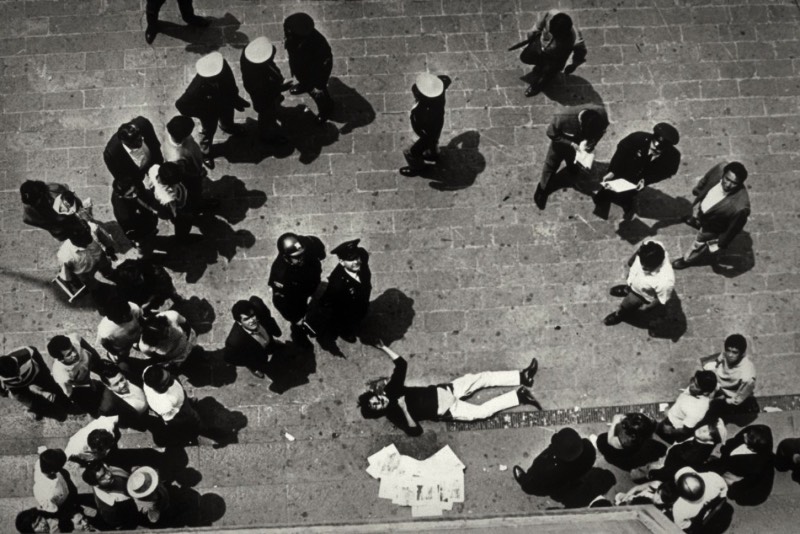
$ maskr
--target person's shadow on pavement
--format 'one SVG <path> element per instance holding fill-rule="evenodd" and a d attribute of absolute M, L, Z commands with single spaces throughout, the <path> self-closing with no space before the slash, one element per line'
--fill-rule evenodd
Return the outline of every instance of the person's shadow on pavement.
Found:
<path fill-rule="evenodd" d="M 605 105 L 600 94 L 595 90 L 590 82 L 584 78 L 578 76 L 559 73 L 546 85 L 542 91 L 547 98 L 564 106 L 573 106 L 587 104 Z M 522 78 L 526 82 L 530 83 L 530 73 Z"/>
<path fill-rule="evenodd" d="M 299 162 L 303 164 L 310 164 L 320 156 L 323 147 L 334 144 L 339 138 L 339 130 L 330 121 L 320 125 L 313 111 L 304 104 L 300 104 L 293 107 L 282 107 L 279 113 L 279 118 L 283 127 L 281 131 L 288 139 L 288 145 L 295 148 L 299 153 Z"/>
<path fill-rule="evenodd" d="M 647 329 L 650 337 L 662 339 L 669 339 L 673 342 L 677 342 L 687 330 L 687 320 L 682 308 L 681 298 L 674 292 L 662 310 L 655 313 L 646 313 L 638 315 L 624 321 L 633 326 L 638 328 Z"/>
<path fill-rule="evenodd" d="M 616 478 L 611 471 L 603 468 L 596 467 L 592 467 L 586 474 L 572 484 L 568 484 L 550 492 L 549 496 L 554 500 L 563 504 L 564 508 L 580 508 L 588 506 L 591 501 L 596 497 L 607 493 L 617 482 Z"/>
<path fill-rule="evenodd" d="M 205 180 L 204 187 L 204 197 L 217 200 L 221 203 L 214 210 L 214 214 L 231 224 L 235 224 L 244 220 L 248 210 L 261 208 L 267 201 L 267 195 L 264 191 L 253 189 L 248 189 L 242 180 L 234 176 L 225 175 L 216 180 Z"/>
<path fill-rule="evenodd" d="M 339 129 L 340 135 L 346 135 L 352 132 L 354 129 L 366 126 L 375 121 L 376 113 L 369 101 L 354 89 L 346 85 L 338 77 L 333 77 L 329 79 L 328 89 L 335 103 L 335 107 L 330 120 L 337 123 L 344 123 Z"/>
<path fill-rule="evenodd" d="M 439 160 L 436 165 L 429 165 L 420 172 L 419 176 L 430 180 L 430 187 L 442 191 L 450 191 L 463 189 L 473 185 L 478 175 L 486 169 L 486 160 L 479 150 L 480 134 L 476 131 L 468 131 L 455 137 L 445 146 L 439 149 Z"/>
<path fill-rule="evenodd" d="M 207 17 L 211 24 L 207 27 L 201 28 L 165 21 L 159 21 L 159 27 L 155 45 L 159 45 L 158 40 L 166 36 L 186 42 L 185 51 L 204 55 L 228 45 L 240 49 L 245 47 L 249 42 L 248 36 L 240 31 L 241 23 L 233 14 L 227 13 L 221 17 Z"/>
<path fill-rule="evenodd" d="M 247 426 L 248 420 L 247 416 L 239 411 L 229 410 L 213 397 L 209 396 L 195 402 L 195 407 L 205 427 L 200 435 L 216 441 L 214 448 L 222 448 L 229 444 L 238 443 L 238 432 Z"/>

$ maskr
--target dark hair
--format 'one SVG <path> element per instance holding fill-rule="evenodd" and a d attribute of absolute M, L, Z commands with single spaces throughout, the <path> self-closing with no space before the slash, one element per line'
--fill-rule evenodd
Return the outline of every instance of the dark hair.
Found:
<path fill-rule="evenodd" d="M 113 322 L 119 324 L 132 315 L 132 311 L 129 302 L 122 298 L 117 296 L 116 296 L 109 299 L 105 304 L 103 311 L 104 316 Z"/>
<path fill-rule="evenodd" d="M 747 427 L 744 431 L 748 439 L 748 447 L 755 452 L 763 454 L 771 454 L 773 447 L 773 438 L 771 430 L 768 426 L 761 424 L 755 424 Z"/>
<path fill-rule="evenodd" d="M 168 121 L 166 128 L 171 137 L 179 142 L 183 140 L 191 134 L 194 128 L 194 121 L 189 117 L 182 115 L 177 115 Z"/>
<path fill-rule="evenodd" d="M 93 237 L 90 228 L 86 222 L 80 219 L 75 219 L 71 221 L 68 236 L 69 240 L 74 246 L 84 248 L 89 246 L 93 242 Z"/>
<path fill-rule="evenodd" d="M 37 519 L 44 516 L 43 512 L 37 508 L 29 508 L 18 513 L 15 522 L 15 526 L 18 532 L 26 534 L 35 532 L 33 524 L 38 520 Z"/>
<path fill-rule="evenodd" d="M 717 388 L 717 375 L 712 371 L 702 370 L 696 372 L 694 376 L 697 385 L 701 392 L 706 394 L 711 393 Z"/>
<path fill-rule="evenodd" d="M 143 380 L 146 385 L 160 393 L 165 392 L 171 384 L 172 380 L 171 374 L 165 369 L 157 365 L 151 365 L 143 372 Z"/>
<path fill-rule="evenodd" d="M 56 335 L 48 342 L 47 347 L 48 353 L 55 359 L 61 361 L 62 359 L 62 352 L 72 347 L 72 341 L 67 336 L 61 335 Z"/>
<path fill-rule="evenodd" d="M 622 431 L 629 437 L 632 444 L 637 445 L 641 444 L 652 436 L 655 430 L 655 423 L 651 418 L 641 413 L 635 412 L 627 414 L 622 420 L 620 424 Z"/>
<path fill-rule="evenodd" d="M 63 468 L 67 460 L 65 452 L 60 449 L 45 449 L 39 456 L 39 463 L 42 473 L 49 474 L 57 473 L 61 469 Z"/>
<path fill-rule="evenodd" d="M 377 410 L 370 406 L 369 401 L 373 398 L 377 397 L 379 393 L 369 390 L 358 396 L 358 404 L 362 417 L 369 419 L 375 419 L 383 416 L 386 410 L 384 409 Z"/>
<path fill-rule="evenodd" d="M 239 300 L 232 306 L 231 310 L 234 320 L 238 322 L 240 320 L 240 316 L 245 315 L 250 316 L 255 315 L 256 311 L 255 306 L 250 302 L 246 300 Z"/>
<path fill-rule="evenodd" d="M 45 198 L 48 193 L 48 188 L 45 182 L 37 180 L 27 180 L 20 185 L 20 193 L 22 202 L 27 205 L 35 205 Z"/>
<path fill-rule="evenodd" d="M 105 429 L 94 429 L 89 434 L 87 438 L 87 443 L 91 450 L 95 452 L 111 449 L 116 443 L 116 439 L 112 433 Z"/>
<path fill-rule="evenodd" d="M 571 32 L 573 25 L 572 19 L 566 13 L 558 13 L 550 19 L 548 27 L 550 33 L 557 37 L 563 38 L 568 36 L 569 32 Z"/>
<path fill-rule="evenodd" d="M 98 486 L 98 479 L 97 477 L 98 473 L 105 469 L 106 469 L 106 465 L 101 461 L 94 461 L 89 464 L 85 469 L 82 474 L 82 480 L 87 484 L 91 486 Z"/>
<path fill-rule="evenodd" d="M 104 384 L 109 384 L 110 379 L 122 373 L 121 369 L 117 365 L 110 361 L 101 359 L 95 371 L 98 375 Z"/>
<path fill-rule="evenodd" d="M 724 345 L 725 349 L 729 348 L 738 350 L 742 354 L 746 353 L 747 346 L 747 342 L 744 336 L 740 334 L 732 334 L 726 338 Z"/>
<path fill-rule="evenodd" d="M 639 257 L 642 267 L 649 270 L 656 269 L 663 264 L 665 257 L 665 252 L 662 246 L 653 241 L 648 241 L 641 245 L 637 253 Z"/>
<path fill-rule="evenodd" d="M 70 190 L 65 191 L 60 194 L 62 201 L 66 201 L 69 205 L 75 205 L 78 203 L 78 199 L 74 192 Z"/>
<path fill-rule="evenodd" d="M 139 139 L 141 135 L 141 131 L 136 124 L 135 125 L 132 121 L 127 123 L 120 125 L 117 131 L 117 135 L 119 139 L 122 143 L 127 145 Z"/>
<path fill-rule="evenodd" d="M 731 171 L 740 181 L 742 184 L 747 179 L 748 173 L 745 167 L 742 163 L 738 162 L 731 162 L 726 165 L 723 169 L 723 173 Z"/>
<path fill-rule="evenodd" d="M 607 118 L 595 110 L 587 109 L 582 111 L 581 124 L 581 131 L 586 138 L 591 139 L 595 139 L 601 137 L 609 125 Z"/>
<path fill-rule="evenodd" d="M 158 178 L 161 183 L 168 186 L 177 185 L 181 180 L 181 170 L 178 164 L 173 162 L 165 162 L 159 166 L 158 174 Z"/>
<path fill-rule="evenodd" d="M 661 497 L 662 502 L 666 505 L 670 506 L 675 503 L 678 497 L 677 490 L 673 483 L 671 482 L 664 482 L 659 486 L 658 490 Z"/>
<path fill-rule="evenodd" d="M 709 426 L 709 433 L 714 443 L 722 443 L 722 436 L 718 427 L 718 424 L 720 420 L 719 417 L 712 416 L 712 417 L 707 416 L 703 421 L 703 426 Z"/>
<path fill-rule="evenodd" d="M 160 342 L 162 339 L 164 331 L 169 327 L 169 322 L 166 316 L 160 315 L 154 315 L 144 319 L 141 324 L 142 328 L 141 340 L 148 345 L 154 345 Z"/>
<path fill-rule="evenodd" d="M 8 355 L 0 357 L 0 376 L 7 378 L 10 378 L 17 375 L 19 372 L 19 364 L 15 359 L 10 357 Z"/>
<path fill-rule="evenodd" d="M 118 282 L 120 282 L 124 285 L 134 285 L 134 283 L 138 284 L 138 277 L 145 275 L 142 267 L 141 260 L 129 259 L 124 261 L 115 268 L 115 274 Z"/>

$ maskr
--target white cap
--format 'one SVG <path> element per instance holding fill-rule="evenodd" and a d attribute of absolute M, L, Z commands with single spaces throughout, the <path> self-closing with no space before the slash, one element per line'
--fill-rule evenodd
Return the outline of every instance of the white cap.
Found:
<path fill-rule="evenodd" d="M 274 46 L 267 37 L 262 36 L 255 39 L 246 46 L 244 53 L 245 57 L 250 61 L 254 63 L 262 63 L 269 60 L 275 52 L 275 48 Z"/>
<path fill-rule="evenodd" d="M 420 93 L 426 97 L 432 98 L 440 96 L 444 90 L 444 85 L 441 79 L 436 76 L 429 73 L 422 73 L 417 76 L 415 84 Z"/>
<path fill-rule="evenodd" d="M 203 77 L 213 77 L 217 75 L 222 71 L 224 59 L 220 52 L 215 51 L 197 60 L 196 67 L 197 74 Z"/>

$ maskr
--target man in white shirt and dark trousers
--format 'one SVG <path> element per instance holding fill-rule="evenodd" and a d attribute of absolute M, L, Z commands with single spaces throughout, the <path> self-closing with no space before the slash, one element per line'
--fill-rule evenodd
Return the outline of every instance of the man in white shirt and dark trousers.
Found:
<path fill-rule="evenodd" d="M 34 477 L 33 494 L 39 508 L 44 514 L 48 525 L 57 524 L 62 521 L 70 521 L 76 531 L 85 531 L 89 529 L 87 521 L 76 501 L 77 495 L 77 490 L 68 473 L 64 468 L 67 458 L 63 450 L 59 449 L 50 449 L 43 446 L 38 447 L 39 457 L 34 464 Z"/>
<path fill-rule="evenodd" d="M 692 437 L 695 428 L 701 424 L 708 412 L 710 404 L 710 399 L 717 387 L 717 379 L 713 371 L 696 371 L 690 382 L 689 386 L 679 394 L 676 400 L 667 412 L 666 416 L 657 426 L 656 432 L 666 443 L 671 443 Z"/>
<path fill-rule="evenodd" d="M 86 413 L 95 414 L 99 405 L 101 390 L 99 384 L 91 378 L 100 363 L 100 357 L 96 350 L 77 334 L 66 335 L 56 335 L 48 342 L 47 351 L 54 360 L 52 370 L 54 380 L 61 388 L 66 396 L 79 408 Z"/>
<path fill-rule="evenodd" d="M 128 379 L 119 367 L 110 362 L 102 361 L 97 371 L 105 388 L 102 395 L 98 412 L 102 415 L 111 416 L 115 415 L 119 416 L 119 426 L 143 430 L 150 428 L 157 422 L 149 414 L 149 406 L 142 388 Z"/>
<path fill-rule="evenodd" d="M 157 365 L 151 365 L 145 369 L 143 376 L 144 384 L 143 389 L 149 408 L 162 419 L 164 426 L 164 437 L 171 442 L 186 444 L 195 444 L 203 427 L 199 415 L 194 408 L 181 383 L 162 367 Z"/>
<path fill-rule="evenodd" d="M 750 213 L 750 203 L 749 196 L 744 184 L 748 174 L 744 165 L 738 162 L 721 163 L 712 168 L 698 183 L 692 192 L 695 197 L 693 204 L 693 214 L 683 219 L 685 223 L 699 230 L 689 251 L 681 258 L 675 260 L 672 265 L 676 269 L 682 269 L 697 264 L 705 253 L 710 253 L 714 259 L 719 251 L 728 247 L 731 242 L 743 229 Z"/>
<path fill-rule="evenodd" d="M 646 240 L 628 262 L 630 269 L 626 284 L 614 286 L 610 291 L 610 295 L 623 298 L 618 310 L 605 317 L 603 321 L 605 325 L 612 326 L 648 312 L 652 315 L 654 311 L 665 306 L 671 297 L 674 289 L 675 281 L 674 274 L 664 247 L 659 242 L 652 240 Z"/>

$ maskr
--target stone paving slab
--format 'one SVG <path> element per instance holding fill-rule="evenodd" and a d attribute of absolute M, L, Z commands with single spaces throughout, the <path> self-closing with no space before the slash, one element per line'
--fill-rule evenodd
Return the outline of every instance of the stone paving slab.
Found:
<path fill-rule="evenodd" d="M 701 357 L 715 352 L 726 335 L 737 330 L 747 335 L 759 374 L 758 395 L 797 394 L 800 282 L 798 141 L 800 106 L 800 9 L 791 0 L 616 0 L 608 4 L 590 0 L 474 0 L 332 1 L 196 0 L 197 12 L 215 18 L 209 30 L 170 29 L 149 46 L 143 42 L 143 3 L 114 0 L 8 0 L 0 8 L 0 351 L 31 343 L 43 350 L 51 335 L 74 330 L 92 341 L 98 318 L 89 301 L 69 306 L 49 283 L 56 271 L 56 241 L 22 223 L 17 188 L 26 178 L 65 182 L 82 197 L 91 196 L 99 220 L 112 221 L 108 176 L 100 152 L 118 124 L 140 114 L 152 119 L 160 135 L 199 55 L 218 48 L 237 71 L 241 47 L 259 34 L 279 39 L 283 17 L 299 9 L 310 13 L 333 46 L 335 59 L 331 91 L 341 108 L 328 128 L 309 134 L 308 98 L 289 97 L 291 154 L 277 154 L 220 134 L 218 141 L 230 149 L 228 161 L 219 157 L 207 191 L 223 200 L 220 215 L 205 244 L 166 264 L 180 291 L 205 311 L 194 318 L 201 342 L 211 353 L 221 346 L 230 326 L 228 310 L 235 300 L 253 293 L 267 296 L 266 279 L 277 236 L 289 229 L 318 235 L 329 245 L 359 236 L 372 255 L 375 288 L 371 329 L 389 334 L 394 348 L 410 360 L 409 379 L 417 383 L 442 382 L 469 371 L 523 367 L 535 354 L 542 364 L 536 392 L 548 409 L 652 403 L 673 398 Z M 615 305 L 606 290 L 625 276 L 624 262 L 643 237 L 656 236 L 674 257 L 690 245 L 694 232 L 679 223 L 653 229 L 687 210 L 693 180 L 722 159 L 742 160 L 749 168 L 753 216 L 724 259 L 732 268 L 719 273 L 706 266 L 678 273 L 676 286 L 685 326 L 679 336 L 653 337 L 647 331 L 621 325 L 610 330 L 598 322 Z M 605 102 L 612 124 L 598 148 L 598 162 L 607 163 L 619 138 L 667 119 L 680 129 L 683 158 L 679 175 L 641 194 L 640 219 L 628 225 L 613 209 L 610 222 L 595 219 L 589 199 L 574 191 L 558 192 L 542 214 L 533 205 L 533 191 L 547 146 L 544 131 L 556 108 L 588 101 Z M 383 423 L 361 421 L 353 401 L 368 380 L 390 374 L 390 362 L 373 349 L 340 342 L 346 361 L 315 348 L 317 368 L 309 383 L 278 395 L 243 373 L 228 374 L 224 386 L 186 384 L 197 398 L 214 397 L 226 409 L 247 418 L 242 445 L 277 446 L 286 430 L 314 449 L 339 454 L 337 440 L 400 435 Z M 542 10 L 557 5 L 570 11 L 590 47 L 587 63 L 547 94 L 525 99 L 522 65 L 505 49 L 525 35 Z M 413 140 L 407 114 L 413 102 L 409 89 L 417 72 L 427 71 L 451 74 L 442 153 L 448 167 L 433 179 L 400 177 L 401 151 Z M 43 440 L 54 445 L 71 433 L 79 422 L 29 424 L 9 400 L 0 400 L 4 454 L 30 453 Z M 454 439 L 484 439 L 443 432 L 443 425 L 426 425 L 426 431 Z M 174 2 L 165 3 L 162 19 L 180 22 Z M 279 46 L 278 65 L 288 74 L 284 50 Z M 236 114 L 252 128 L 254 114 Z"/>

